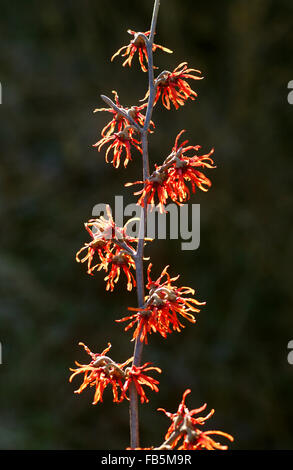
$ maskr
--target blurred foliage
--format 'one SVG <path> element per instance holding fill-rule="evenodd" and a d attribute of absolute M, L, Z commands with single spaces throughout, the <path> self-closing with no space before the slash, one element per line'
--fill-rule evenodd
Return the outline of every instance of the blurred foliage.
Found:
<path fill-rule="evenodd" d="M 125 169 L 116 170 L 105 163 L 103 154 L 92 148 L 108 118 L 105 114 L 92 114 L 93 109 L 103 105 L 99 96 L 117 89 L 122 105 L 136 104 L 145 94 L 147 80 L 135 61 L 132 69 L 122 68 L 120 57 L 110 64 L 110 56 L 129 40 L 127 29 L 148 30 L 153 1 L 68 0 L 44 2 L 15 0 L 1 3 L 1 27 L 0 78 L 3 88 L 3 103 L 0 107 L 1 164 L 0 179 L 1 200 L 0 335 L 4 363 L 0 366 L 0 448 L 5 449 L 102 449 L 125 448 L 128 444 L 128 408 L 126 403 L 114 405 L 108 392 L 102 405 L 92 406 L 92 389 L 79 397 L 73 393 L 79 382 L 68 384 L 69 367 L 88 359 L 76 343 L 83 340 L 92 350 L 100 351 L 111 341 L 113 358 L 121 362 L 131 355 L 133 343 L 115 319 L 125 315 L 128 306 L 136 306 L 135 292 L 126 294 L 123 283 L 112 293 L 105 293 L 102 273 L 87 277 L 85 267 L 75 263 L 74 254 L 88 238 L 83 226 L 96 203 L 113 202 L 115 194 L 123 194 L 126 204 L 135 200 L 125 182 L 140 179 L 141 167 L 138 157 Z M 211 428 L 225 430 L 235 436 L 234 449 L 292 449 L 292 367 L 287 362 L 287 344 L 293 337 L 292 302 L 292 123 L 293 109 L 287 102 L 287 85 L 292 76 L 292 23 L 293 5 L 291 0 L 216 1 L 162 0 L 156 37 L 157 42 L 174 50 L 173 56 L 157 52 L 155 62 L 162 69 L 172 69 L 184 60 L 202 71 L 205 79 L 192 85 L 199 93 L 199 99 L 171 113 L 158 105 L 153 115 L 157 129 L 150 142 L 151 162 L 161 162 L 168 153 L 179 130 L 185 128 L 192 143 L 202 145 L 204 152 L 214 146 L 217 169 L 208 172 L 214 184 L 207 194 L 196 193 L 191 202 L 201 203 L 201 245 L 195 252 L 181 251 L 179 241 L 155 241 L 147 249 L 157 273 L 168 263 L 172 274 L 181 273 L 182 284 L 195 287 L 199 299 L 207 301 L 195 326 L 189 324 L 181 334 L 174 333 L 166 340 L 153 336 L 143 358 L 162 367 L 160 394 L 152 394 L 149 404 L 141 407 L 142 442 L 145 446 L 160 443 L 168 425 L 167 417 L 155 411 L 159 406 L 171 411 L 176 409 L 185 388 L 193 389 L 187 404 L 194 408 L 205 402 L 217 411 L 210 424 Z"/>

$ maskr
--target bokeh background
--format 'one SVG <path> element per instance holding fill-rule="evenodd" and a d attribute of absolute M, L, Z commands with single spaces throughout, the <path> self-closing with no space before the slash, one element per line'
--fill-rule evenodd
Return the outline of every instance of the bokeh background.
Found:
<path fill-rule="evenodd" d="M 80 396 L 73 393 L 80 381 L 68 384 L 69 370 L 75 360 L 88 361 L 78 342 L 83 340 L 93 351 L 100 351 L 111 341 L 113 358 L 121 362 L 131 355 L 133 345 L 128 334 L 114 320 L 126 314 L 128 306 L 136 306 L 136 292 L 126 293 L 124 279 L 113 293 L 107 293 L 101 272 L 92 278 L 86 274 L 85 266 L 75 263 L 75 253 L 88 238 L 83 226 L 96 203 L 113 203 L 115 195 L 124 195 L 125 204 L 135 201 L 131 190 L 122 185 L 141 178 L 139 155 L 126 169 L 116 170 L 104 161 L 104 155 L 92 148 L 109 117 L 105 113 L 93 114 L 94 108 L 104 106 L 99 96 L 117 89 L 123 105 L 135 104 L 146 94 L 147 78 L 135 61 L 132 69 L 122 68 L 120 59 L 110 62 L 111 55 L 129 40 L 127 29 L 148 30 L 153 1 L 70 0 L 45 2 L 17 0 L 1 4 L 0 78 L 3 89 L 3 102 L 0 108 L 1 163 L 0 180 L 1 241 L 0 284 L 0 335 L 3 363 L 0 367 L 0 448 L 5 449 L 115 449 L 128 447 L 128 404 L 114 405 L 108 391 L 102 405 L 92 406 L 92 389 Z M 153 115 L 157 129 L 150 142 L 151 163 L 162 161 L 170 151 L 177 133 L 185 128 L 192 143 L 201 145 L 205 152 L 214 146 L 217 169 L 208 172 L 214 184 L 209 192 L 193 195 L 192 202 L 201 204 L 201 245 L 197 251 L 181 251 L 180 241 L 155 241 L 147 249 L 157 275 L 166 264 L 170 264 L 172 274 L 181 273 L 182 284 L 195 287 L 199 299 L 207 301 L 195 325 L 188 325 L 181 334 L 175 333 L 164 340 L 153 335 L 144 352 L 144 359 L 162 367 L 160 394 L 152 394 L 150 403 L 141 407 L 142 445 L 159 444 L 170 422 L 157 408 L 176 410 L 184 389 L 192 388 L 187 404 L 193 408 L 205 403 L 217 410 L 208 428 L 225 430 L 236 436 L 232 449 L 293 449 L 292 408 L 293 367 L 287 361 L 288 343 L 293 337 L 292 302 L 292 204 L 293 200 L 292 129 L 293 108 L 287 101 L 287 84 L 293 78 L 292 59 L 292 25 L 293 5 L 291 0 L 228 0 L 224 1 L 161 0 L 156 41 L 174 50 L 173 56 L 157 51 L 155 62 L 159 69 L 172 69 L 184 60 L 202 71 L 205 80 L 192 83 L 200 98 L 171 113 L 158 104 Z"/>

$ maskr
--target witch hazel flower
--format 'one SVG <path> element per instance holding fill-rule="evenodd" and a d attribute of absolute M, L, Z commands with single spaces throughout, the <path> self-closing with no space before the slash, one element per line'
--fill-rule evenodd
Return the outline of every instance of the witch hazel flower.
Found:
<path fill-rule="evenodd" d="M 130 186 L 138 184 L 142 184 L 143 188 L 133 194 L 140 196 L 137 203 L 143 207 L 147 204 L 151 209 L 157 205 L 161 213 L 165 212 L 165 206 L 168 198 L 179 205 L 187 201 L 190 197 L 190 192 L 194 193 L 197 188 L 206 192 L 211 186 L 211 181 L 199 170 L 200 168 L 215 169 L 214 162 L 211 157 L 214 152 L 213 148 L 208 154 L 200 155 L 197 154 L 201 147 L 198 145 L 195 146 L 187 145 L 188 139 L 179 144 L 180 139 L 185 130 L 182 130 L 176 137 L 174 145 L 170 154 L 160 166 L 155 165 L 155 171 L 144 181 L 138 181 L 131 183 L 126 183 L 125 186 Z M 195 151 L 197 153 L 192 156 L 185 154 L 190 151 Z M 187 183 L 191 184 L 191 191 L 189 188 Z"/>
<path fill-rule="evenodd" d="M 107 282 L 106 286 L 106 290 L 113 291 L 115 286 L 119 279 L 121 270 L 123 271 L 127 279 L 127 290 L 130 291 L 136 286 L 136 281 L 131 269 L 136 270 L 135 262 L 132 256 L 124 250 L 118 247 L 112 252 L 107 255 L 106 260 L 107 265 L 110 265 L 109 274 L 103 279 Z"/>
<path fill-rule="evenodd" d="M 130 219 L 122 228 L 117 226 L 113 219 L 109 206 L 106 207 L 108 218 L 101 217 L 90 220 L 84 224 L 87 231 L 90 235 L 92 239 L 89 243 L 85 243 L 83 247 L 76 253 L 76 261 L 82 263 L 87 262 L 87 273 L 92 275 L 95 270 L 104 270 L 109 273 L 104 279 L 107 281 L 106 290 L 113 291 L 115 284 L 118 282 L 121 270 L 125 273 L 127 280 L 127 290 L 131 291 L 133 286 L 136 286 L 136 282 L 131 270 L 135 270 L 135 263 L 133 258 L 135 253 L 135 245 L 139 242 L 137 238 L 127 236 L 127 225 L 135 220 L 135 218 Z M 86 252 L 85 257 L 80 257 L 83 252 Z"/>
<path fill-rule="evenodd" d="M 131 146 L 135 147 L 142 155 L 142 149 L 140 146 L 141 142 L 134 138 L 133 136 L 137 129 L 132 126 L 128 125 L 122 130 L 114 133 L 110 135 L 108 134 L 92 146 L 97 148 L 99 152 L 105 144 L 110 144 L 106 152 L 105 157 L 106 162 L 109 163 L 108 157 L 109 153 L 113 150 L 113 158 L 111 162 L 115 168 L 119 168 L 121 159 L 124 155 L 124 167 L 127 167 L 128 162 L 132 160 L 131 153 Z"/>
<path fill-rule="evenodd" d="M 161 213 L 165 212 L 164 206 L 166 205 L 168 198 L 172 196 L 175 197 L 174 191 L 172 186 L 168 180 L 168 172 L 161 165 L 161 167 L 155 164 L 155 171 L 144 181 L 137 181 L 132 183 L 130 182 L 125 184 L 125 187 L 127 187 L 138 184 L 142 184 L 143 188 L 133 194 L 136 195 L 140 196 L 137 202 L 137 204 L 143 207 L 147 205 L 152 209 L 157 205 Z"/>
<path fill-rule="evenodd" d="M 127 65 L 130 67 L 132 64 L 133 57 L 137 51 L 138 53 L 139 60 L 142 71 L 147 72 L 147 68 L 145 62 L 148 66 L 148 57 L 146 45 L 146 40 L 150 36 L 150 31 L 144 32 L 138 32 L 128 29 L 127 32 L 134 37 L 127 46 L 122 47 L 112 56 L 111 61 L 113 61 L 115 57 L 119 55 L 124 51 L 121 57 L 127 57 L 123 63 L 123 67 Z M 153 52 L 160 48 L 163 51 L 169 53 L 174 52 L 165 47 L 153 43 L 152 48 Z"/>
<path fill-rule="evenodd" d="M 161 408 L 157 411 L 163 411 L 172 422 L 165 436 L 165 442 L 157 449 L 175 449 L 177 446 L 177 450 L 227 450 L 228 447 L 214 440 L 211 436 L 221 436 L 233 442 L 233 437 L 226 432 L 213 430 L 203 431 L 202 427 L 205 423 L 214 413 L 213 408 L 205 417 L 194 417 L 206 409 L 206 404 L 197 409 L 189 410 L 186 405 L 185 402 L 187 395 L 192 392 L 188 388 L 184 393 L 181 403 L 179 405 L 177 412 L 173 413 L 168 412 Z"/>
<path fill-rule="evenodd" d="M 114 95 L 114 101 L 117 107 L 121 109 L 124 113 L 119 112 L 111 107 L 107 108 L 98 108 L 94 110 L 94 113 L 99 112 L 107 112 L 113 115 L 112 120 L 102 129 L 101 133 L 102 137 L 107 137 L 114 133 L 118 133 L 122 131 L 129 125 L 129 121 L 125 115 L 125 113 L 131 118 L 139 125 L 143 127 L 145 118 L 145 116 L 140 112 L 147 107 L 147 102 L 139 106 L 122 107 L 119 101 L 118 93 L 115 91 L 111 91 Z M 156 128 L 152 120 L 150 124 L 153 129 Z"/>
<path fill-rule="evenodd" d="M 133 382 L 142 403 L 149 401 L 144 390 L 145 385 L 153 391 L 158 392 L 159 381 L 147 374 L 151 371 L 155 371 L 161 374 L 161 369 L 153 366 L 149 362 L 139 367 L 133 365 L 128 366 L 133 360 L 133 356 L 122 363 L 117 363 L 110 358 L 107 354 L 111 348 L 111 343 L 100 353 L 93 353 L 84 343 L 80 342 L 79 345 L 84 347 L 84 349 L 91 358 L 90 364 L 81 364 L 76 361 L 77 368 L 69 370 L 74 373 L 70 376 L 69 380 L 71 383 L 76 376 L 83 375 L 83 380 L 79 388 L 74 392 L 78 394 L 82 393 L 88 386 L 95 387 L 95 392 L 92 404 L 95 405 L 99 402 L 103 402 L 103 395 L 105 390 L 108 386 L 112 387 L 113 397 L 113 402 L 117 403 L 121 403 L 124 399 L 129 400 L 127 392 Z"/>
<path fill-rule="evenodd" d="M 126 370 L 126 380 L 123 389 L 125 393 L 129 389 L 131 384 L 133 383 L 137 392 L 140 397 L 141 404 L 142 403 L 150 401 L 147 397 L 143 387 L 148 386 L 152 391 L 158 392 L 159 390 L 158 386 L 160 382 L 145 373 L 151 371 L 155 371 L 161 374 L 161 369 L 157 367 L 153 367 L 150 363 L 146 363 L 141 366 L 137 366 L 133 365 Z"/>
<path fill-rule="evenodd" d="M 211 187 L 211 181 L 198 169 L 201 168 L 215 169 L 214 162 L 211 157 L 214 152 L 213 148 L 208 154 L 188 156 L 185 153 L 192 150 L 196 152 L 202 147 L 198 145 L 194 146 L 188 145 L 187 147 L 188 140 L 186 140 L 179 145 L 179 139 L 186 130 L 182 130 L 177 136 L 175 142 L 171 155 L 167 159 L 165 163 L 168 165 L 168 179 L 169 183 L 173 188 L 173 192 L 170 196 L 173 202 L 184 202 L 190 198 L 190 191 L 186 183 L 186 182 L 190 182 L 192 191 L 194 194 L 196 187 L 205 192 Z"/>
<path fill-rule="evenodd" d="M 192 68 L 188 68 L 187 62 L 182 62 L 172 71 L 162 71 L 155 81 L 156 92 L 154 104 L 155 104 L 161 99 L 163 106 L 170 111 L 171 107 L 171 103 L 177 111 L 180 106 L 184 105 L 188 99 L 195 100 L 198 96 L 196 92 L 192 89 L 186 79 L 200 80 L 203 78 L 200 71 Z M 148 91 L 142 101 L 143 101 L 149 97 L 149 91 Z M 193 73 L 200 74 L 195 76 Z"/>
<path fill-rule="evenodd" d="M 196 322 L 194 314 L 200 312 L 199 306 L 205 305 L 207 302 L 201 302 L 190 296 L 195 294 L 194 288 L 186 287 L 178 287 L 173 283 L 180 277 L 178 276 L 171 278 L 168 272 L 169 266 L 166 266 L 156 281 L 153 281 L 150 276 L 152 265 L 150 262 L 147 273 L 148 277 L 148 282 L 146 286 L 149 292 L 145 299 L 145 304 L 143 308 L 128 308 L 128 310 L 137 312 L 133 315 L 125 317 L 115 321 L 120 322 L 129 321 L 129 323 L 125 328 L 125 332 L 135 326 L 132 340 L 139 338 L 147 344 L 148 340 L 148 335 L 152 333 L 158 333 L 165 338 L 173 331 L 180 331 L 184 326 L 179 319 L 182 317 L 192 323 Z"/>
<path fill-rule="evenodd" d="M 77 369 L 69 369 L 74 373 L 70 376 L 69 381 L 72 382 L 75 377 L 79 375 L 83 375 L 83 381 L 80 386 L 75 392 L 75 393 L 79 394 L 89 386 L 91 387 L 95 387 L 95 391 L 93 403 L 94 405 L 103 401 L 103 394 L 108 385 L 112 386 L 113 394 L 113 401 L 117 403 L 121 402 L 125 397 L 123 386 L 125 378 L 125 372 L 123 369 L 131 362 L 133 358 L 131 358 L 121 364 L 114 362 L 110 357 L 106 356 L 111 347 L 111 343 L 108 343 L 108 347 L 104 349 L 101 353 L 93 353 L 84 343 L 80 342 L 79 345 L 84 347 L 85 351 L 89 354 L 92 359 L 89 364 L 81 364 L 76 361 Z M 120 390 L 120 398 L 119 395 L 119 388 Z"/>

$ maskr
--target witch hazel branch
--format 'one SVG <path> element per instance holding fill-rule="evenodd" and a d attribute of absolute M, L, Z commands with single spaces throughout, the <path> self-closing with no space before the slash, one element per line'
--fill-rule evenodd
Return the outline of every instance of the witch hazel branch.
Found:
<path fill-rule="evenodd" d="M 171 422 L 161 444 L 141 448 L 139 437 L 139 403 L 149 403 L 149 392 L 159 392 L 159 375 L 163 371 L 156 365 L 142 361 L 143 347 L 154 333 L 164 338 L 174 332 L 181 332 L 187 323 L 194 324 L 201 307 L 206 304 L 196 299 L 194 288 L 177 285 L 178 275 L 171 277 L 169 265 L 163 268 L 159 277 L 154 278 L 152 272 L 153 264 L 144 257 L 144 248 L 149 239 L 145 237 L 147 213 L 157 206 L 163 213 L 168 199 L 180 206 L 198 189 L 206 191 L 211 187 L 211 181 L 201 170 L 216 168 L 212 159 L 213 149 L 207 154 L 200 155 L 200 145 L 190 145 L 183 129 L 176 137 L 170 153 L 150 172 L 149 164 L 148 143 L 152 133 L 158 131 L 152 119 L 153 109 L 161 103 L 168 110 L 184 106 L 187 100 L 196 100 L 197 94 L 190 86 L 190 80 L 202 80 L 201 72 L 188 66 L 187 62 L 182 62 L 171 71 L 163 71 L 154 76 L 153 53 L 159 50 L 170 53 L 170 49 L 154 43 L 154 38 L 160 1 L 155 0 L 150 30 L 144 33 L 127 30 L 131 37 L 129 44 L 122 47 L 114 54 L 111 60 L 122 56 L 122 65 L 130 67 L 137 56 L 142 71 L 148 73 L 148 90 L 140 104 L 127 107 L 121 105 L 117 91 L 113 92 L 113 99 L 101 94 L 102 99 L 108 107 L 99 108 L 94 111 L 110 113 L 110 120 L 101 131 L 101 138 L 94 146 L 99 151 L 105 151 L 105 160 L 116 168 L 125 167 L 134 159 L 142 162 L 142 179 L 128 183 L 124 186 L 141 185 L 134 195 L 138 197 L 137 203 L 141 208 L 139 237 L 128 234 L 128 227 L 135 221 L 131 218 L 122 228 L 115 225 L 109 205 L 106 215 L 92 219 L 84 224 L 90 238 L 76 254 L 76 262 L 87 264 L 87 273 L 92 276 L 101 271 L 105 273 L 106 291 L 113 291 L 123 274 L 126 280 L 126 287 L 129 292 L 135 287 L 137 294 L 137 306 L 129 307 L 129 315 L 115 321 L 123 323 L 125 332 L 132 329 L 133 355 L 120 363 L 108 355 L 111 348 L 110 342 L 101 352 L 93 352 L 83 343 L 79 343 L 89 357 L 89 362 L 83 364 L 76 362 L 76 368 L 71 369 L 70 383 L 77 377 L 82 377 L 82 383 L 74 393 L 81 394 L 88 386 L 94 388 L 93 405 L 103 402 L 103 394 L 107 387 L 112 389 L 114 403 L 128 402 L 130 414 L 130 445 L 128 449 L 188 450 L 209 449 L 227 450 L 227 444 L 218 442 L 219 437 L 233 442 L 233 437 L 226 432 L 204 429 L 206 421 L 212 417 L 214 410 L 201 417 L 206 408 L 206 404 L 196 409 L 189 410 L 185 402 L 190 389 L 186 389 L 176 412 L 162 410 Z"/>

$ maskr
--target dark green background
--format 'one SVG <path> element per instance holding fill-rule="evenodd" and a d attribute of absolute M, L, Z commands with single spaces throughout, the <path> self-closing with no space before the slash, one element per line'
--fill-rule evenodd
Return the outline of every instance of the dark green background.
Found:
<path fill-rule="evenodd" d="M 93 389 L 79 397 L 73 393 L 79 382 L 68 384 L 69 370 L 76 360 L 87 362 L 87 357 L 76 344 L 82 340 L 95 351 L 101 351 L 111 340 L 113 358 L 122 362 L 131 355 L 130 336 L 113 320 L 126 314 L 128 306 L 136 306 L 135 292 L 125 293 L 124 279 L 113 293 L 105 293 L 103 275 L 99 273 L 92 279 L 74 259 L 75 253 L 88 238 L 83 226 L 96 203 L 113 202 L 115 194 L 123 194 L 126 203 L 135 201 L 131 189 L 123 187 L 124 183 L 142 178 L 139 155 L 127 168 L 116 169 L 105 163 L 103 154 L 92 148 L 109 115 L 92 113 L 94 108 L 104 106 L 99 96 L 117 90 L 124 105 L 136 104 L 146 91 L 147 75 L 139 71 L 136 58 L 132 69 L 122 68 L 120 58 L 111 64 L 109 59 L 116 50 L 129 41 L 128 28 L 144 31 L 149 28 L 153 1 L 19 1 L 1 3 L 0 79 L 3 87 L 3 103 L 0 107 L 1 164 L 0 179 L 1 242 L 0 283 L 0 339 L 2 343 L 3 363 L 0 367 L 0 448 L 5 449 L 110 449 L 128 447 L 128 404 L 113 405 L 110 392 L 105 393 L 104 405 L 91 406 Z M 181 334 L 175 333 L 166 340 L 153 335 L 144 352 L 144 361 L 152 361 L 163 369 L 159 394 L 149 394 L 151 401 L 141 409 L 142 445 L 147 446 L 160 443 L 169 423 L 164 415 L 155 411 L 158 406 L 175 411 L 184 389 L 192 388 L 188 403 L 192 409 L 206 403 L 217 411 L 206 427 L 225 430 L 236 436 L 232 449 L 293 449 L 292 408 L 293 367 L 287 363 L 287 344 L 293 337 L 292 302 L 292 127 L 293 107 L 287 103 L 287 84 L 293 78 L 292 59 L 292 23 L 293 5 L 291 0 L 228 0 L 224 1 L 162 0 L 156 41 L 174 50 L 173 56 L 158 51 L 154 62 L 162 69 L 172 69 L 184 60 L 202 71 L 205 79 L 191 84 L 199 92 L 199 99 L 172 113 L 157 105 L 153 117 L 158 128 L 150 140 L 151 163 L 164 161 L 180 129 L 187 128 L 191 143 L 202 145 L 204 152 L 214 146 L 217 169 L 208 172 L 214 184 L 209 192 L 193 195 L 192 202 L 201 204 L 201 245 L 195 252 L 181 251 L 179 241 L 155 241 L 147 250 L 157 275 L 166 264 L 171 264 L 171 274 L 181 273 L 182 284 L 195 287 L 198 299 L 208 301 L 195 326 L 189 324 Z"/>

